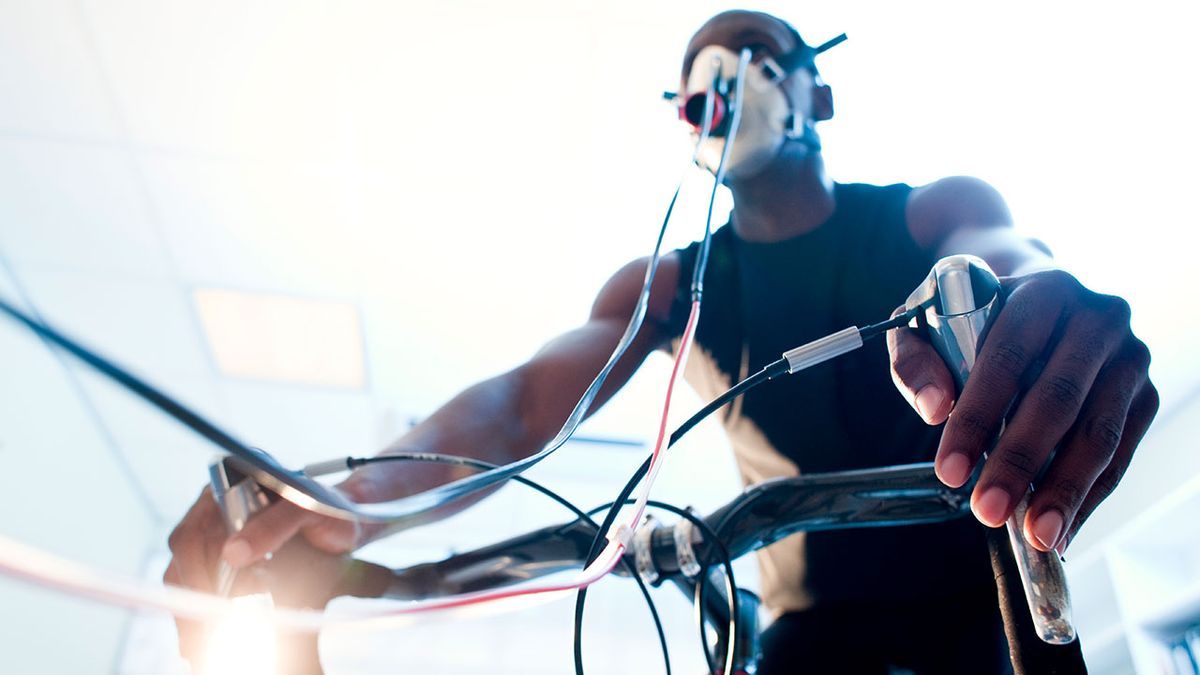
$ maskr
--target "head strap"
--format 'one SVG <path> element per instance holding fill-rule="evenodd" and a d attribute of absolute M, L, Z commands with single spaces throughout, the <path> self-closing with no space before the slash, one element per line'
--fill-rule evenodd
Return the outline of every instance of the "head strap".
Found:
<path fill-rule="evenodd" d="M 814 48 L 802 43 L 798 48 L 773 59 L 768 59 L 764 64 L 764 74 L 773 81 L 781 80 L 803 68 L 809 68 L 815 71 L 814 61 L 816 56 L 839 44 L 847 39 L 847 35 L 843 33 Z"/>

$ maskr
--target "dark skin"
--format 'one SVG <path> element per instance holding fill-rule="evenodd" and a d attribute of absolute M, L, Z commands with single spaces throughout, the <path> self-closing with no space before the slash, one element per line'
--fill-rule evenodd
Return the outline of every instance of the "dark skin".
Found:
<path fill-rule="evenodd" d="M 967 386 L 959 395 L 940 357 L 918 331 L 905 329 L 888 333 L 894 383 L 927 424 L 946 424 L 935 462 L 939 477 L 950 486 L 962 485 L 991 442 L 1011 401 L 1020 397 L 1004 436 L 990 454 L 971 501 L 976 516 L 988 526 L 1001 526 L 1044 464 L 1049 464 L 1033 496 L 1023 530 L 1035 548 L 1063 550 L 1091 512 L 1117 485 L 1158 407 L 1158 395 L 1148 378 L 1149 350 L 1130 331 L 1128 304 L 1119 298 L 1093 293 L 1065 272 L 1055 270 L 1047 250 L 1015 234 L 1007 207 L 995 189 L 976 179 L 953 176 L 912 191 L 905 213 L 910 234 L 919 246 L 938 257 L 959 253 L 979 255 L 1003 278 L 1006 301 L 993 326 Z M 618 342 L 638 297 L 646 260 L 637 260 L 620 269 L 599 293 L 586 323 L 548 343 L 526 363 L 462 392 L 394 444 L 395 449 L 468 455 L 501 464 L 529 455 L 549 440 Z M 313 549 L 341 555 L 385 533 L 316 515 L 282 501 L 272 505 L 235 537 L 227 537 L 210 496 L 204 493 L 171 536 L 173 559 L 165 581 L 211 591 L 218 557 L 237 567 L 251 566 L 298 537 Z M 759 173 L 726 179 L 734 199 L 732 224 L 740 238 L 763 242 L 782 241 L 820 226 L 835 209 L 833 187 L 819 152 L 792 140 Z M 692 38 L 684 65 L 684 76 L 697 49 L 714 43 L 737 51 L 747 46 L 776 56 L 796 48 L 789 30 L 769 15 L 733 10 L 714 17 Z M 623 385 L 651 352 L 667 346 L 673 337 L 667 327 L 680 267 L 677 256 L 664 257 L 653 287 L 645 325 L 601 392 L 602 402 Z M 455 478 L 440 466 L 419 470 L 392 463 L 357 470 L 342 486 L 351 498 L 363 502 L 391 500 Z M 814 73 L 801 69 L 780 84 L 796 112 L 817 123 L 833 117 L 832 92 Z M 194 642 L 181 625 L 185 647 Z"/>

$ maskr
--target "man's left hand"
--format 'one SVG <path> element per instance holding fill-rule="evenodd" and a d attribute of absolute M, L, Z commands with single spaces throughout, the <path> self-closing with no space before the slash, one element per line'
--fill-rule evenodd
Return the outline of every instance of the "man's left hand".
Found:
<path fill-rule="evenodd" d="M 1023 527 L 1027 540 L 1038 549 L 1063 551 L 1088 516 L 1115 488 L 1158 409 L 1159 397 L 1148 376 L 1150 351 L 1130 330 L 1130 307 L 1122 298 L 1093 293 L 1067 273 L 1055 270 L 1002 279 L 1005 303 L 994 320 L 969 379 L 956 402 L 953 377 L 935 350 L 919 331 L 903 328 L 888 333 L 894 383 L 928 424 L 947 422 L 934 463 L 940 479 L 954 488 L 965 484 L 984 452 L 990 453 L 971 498 L 972 510 L 981 522 L 994 528 L 1004 523 L 1039 475 Z M 1015 398 L 1002 438 L 990 448 Z"/>

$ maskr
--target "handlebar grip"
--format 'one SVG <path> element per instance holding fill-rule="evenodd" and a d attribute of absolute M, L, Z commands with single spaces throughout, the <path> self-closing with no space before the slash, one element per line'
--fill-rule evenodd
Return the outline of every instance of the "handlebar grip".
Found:
<path fill-rule="evenodd" d="M 1032 614 L 1026 610 L 1027 602 L 1020 574 L 1008 533 L 1002 530 L 984 527 L 997 587 L 998 599 L 1014 675 L 1084 675 L 1087 671 L 1078 638 L 1066 645 L 1046 643 L 1035 627 Z"/>
<path fill-rule="evenodd" d="M 992 319 L 998 313 L 1001 302 L 999 281 L 983 261 L 972 256 L 953 256 L 937 261 L 926 282 L 909 299 L 909 306 L 924 305 L 924 317 L 932 343 L 949 367 L 961 392 L 965 385 Z M 1027 542 L 1022 533 L 1029 496 L 1027 492 L 1006 524 L 1010 544 L 1020 576 L 1033 624 L 1040 639 L 1051 644 L 1068 644 L 1075 639 L 1069 594 L 1064 571 L 1058 554 L 1039 551 Z"/>

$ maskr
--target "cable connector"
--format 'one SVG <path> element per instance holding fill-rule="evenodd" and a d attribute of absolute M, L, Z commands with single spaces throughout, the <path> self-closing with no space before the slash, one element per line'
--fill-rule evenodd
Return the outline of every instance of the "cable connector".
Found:
<path fill-rule="evenodd" d="M 307 476 L 312 478 L 351 470 L 355 467 L 354 458 L 350 457 L 341 457 L 334 459 L 314 463 L 307 465 L 302 469 L 302 473 Z"/>
<path fill-rule="evenodd" d="M 633 529 L 628 524 L 622 523 L 615 530 L 611 530 L 607 535 L 607 539 L 618 543 L 625 548 L 628 549 L 632 543 L 635 533 Z"/>
<path fill-rule="evenodd" d="M 788 351 L 783 354 L 783 358 L 788 361 L 788 373 L 794 373 L 831 359 L 859 348 L 864 344 L 858 328 L 853 326 Z"/>

